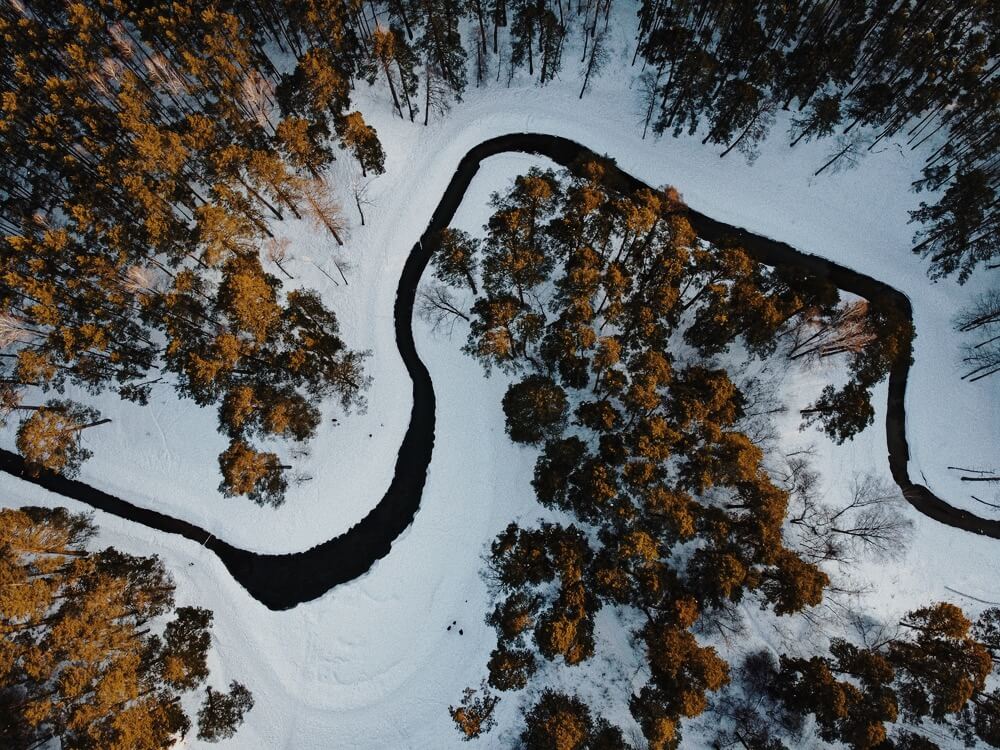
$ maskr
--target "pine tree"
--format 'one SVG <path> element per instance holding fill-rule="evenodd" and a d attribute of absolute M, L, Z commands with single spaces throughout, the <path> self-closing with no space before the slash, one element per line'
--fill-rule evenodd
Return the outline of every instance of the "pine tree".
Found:
<path fill-rule="evenodd" d="M 419 10 L 422 34 L 416 45 L 423 58 L 428 91 L 432 77 L 439 77 L 453 96 L 460 100 L 466 84 L 466 51 L 463 45 L 458 26 L 460 15 L 457 4 L 441 0 L 417 0 L 416 4 Z"/>
<path fill-rule="evenodd" d="M 532 375 L 527 378 L 510 386 L 503 400 L 503 409 L 506 416 L 507 431 L 513 441 L 523 443 L 537 443 L 554 434 L 560 434 L 565 425 L 567 413 L 567 399 L 564 390 L 548 378 L 538 375 Z"/>
<path fill-rule="evenodd" d="M 18 450 L 32 469 L 37 472 L 44 470 L 73 477 L 77 474 L 82 463 L 92 456 L 92 452 L 83 446 L 82 430 L 108 423 L 111 419 L 99 419 L 99 414 L 96 410 L 68 400 L 49 400 L 44 406 L 35 408 L 29 418 L 22 422 L 18 428 L 16 442 Z"/>
<path fill-rule="evenodd" d="M 0 510 L 0 573 L 6 582 L 0 594 L 0 642 L 5 658 L 0 661 L 0 741 L 14 750 L 26 750 L 55 742 L 66 748 L 128 747 L 140 750 L 167 750 L 188 732 L 191 723 L 180 702 L 184 694 L 204 683 L 209 676 L 206 660 L 210 641 L 211 613 L 198 607 L 174 607 L 174 586 L 159 559 L 134 557 L 110 548 L 94 553 L 85 547 L 97 530 L 88 517 L 58 509 L 28 508 Z M 228 722 L 230 737 L 253 702 L 244 688 L 243 709 Z M 167 620 L 161 630 L 153 624 Z"/>
<path fill-rule="evenodd" d="M 291 467 L 281 464 L 277 454 L 256 451 L 243 440 L 234 440 L 223 454 L 219 456 L 220 470 L 223 478 L 218 490 L 225 496 L 245 495 L 260 505 L 279 505 L 283 502 L 287 481 L 283 472 Z"/>
<path fill-rule="evenodd" d="M 922 202 L 919 209 L 911 212 L 911 220 L 930 225 L 916 234 L 914 251 L 929 259 L 931 278 L 940 278 L 958 271 L 959 282 L 965 283 L 976 267 L 1000 256 L 1000 213 L 996 209 L 996 188 L 990 185 L 989 176 L 981 170 L 975 169 L 956 175 L 939 201 L 933 205 Z"/>
<path fill-rule="evenodd" d="M 360 112 L 355 111 L 348 114 L 337 122 L 337 132 L 341 139 L 341 146 L 350 149 L 357 160 L 362 169 L 362 174 L 366 176 L 369 169 L 375 175 L 384 173 L 384 154 L 375 130 L 365 122 Z"/>
<path fill-rule="evenodd" d="M 446 228 L 440 232 L 434 243 L 431 256 L 435 277 L 448 284 L 467 284 L 474 295 L 478 294 L 478 288 L 475 280 L 480 242 L 461 230 Z"/>
<path fill-rule="evenodd" d="M 254 700 L 249 690 L 239 682 L 231 681 L 228 693 L 216 692 L 210 685 L 206 689 L 206 696 L 198 714 L 198 739 L 214 742 L 233 737 L 245 716 L 254 707 Z"/>

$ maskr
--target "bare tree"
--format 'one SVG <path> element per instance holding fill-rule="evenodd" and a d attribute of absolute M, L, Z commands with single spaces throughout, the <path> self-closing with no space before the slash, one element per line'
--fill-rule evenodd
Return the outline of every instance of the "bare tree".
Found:
<path fill-rule="evenodd" d="M 656 104 L 659 98 L 659 82 L 662 75 L 663 67 L 662 64 L 657 70 L 655 74 L 651 71 L 644 71 L 639 77 L 640 100 L 643 107 L 643 128 L 642 139 L 645 139 L 654 113 Z"/>
<path fill-rule="evenodd" d="M 264 129 L 273 133 L 274 129 L 271 120 L 271 113 L 275 105 L 273 84 L 254 68 L 242 81 L 240 103 L 249 115 Z"/>
<path fill-rule="evenodd" d="M 449 706 L 449 712 L 457 728 L 465 740 L 471 740 L 489 732 L 496 723 L 494 711 L 501 698 L 494 695 L 484 680 L 478 690 L 471 688 L 466 688 L 459 706 Z"/>
<path fill-rule="evenodd" d="M 813 173 L 815 177 L 832 167 L 834 174 L 857 166 L 864 154 L 867 146 L 867 141 L 859 130 L 852 134 L 845 134 L 837 137 L 835 149 L 829 154 L 828 161 Z"/>
<path fill-rule="evenodd" d="M 0 314 L 0 347 L 6 348 L 16 343 L 29 343 L 34 340 L 44 338 L 45 334 L 31 325 L 27 319 L 5 312 Z"/>
<path fill-rule="evenodd" d="M 591 78 L 599 75 L 609 58 L 606 43 L 606 33 L 602 31 L 595 36 L 593 43 L 590 48 L 589 56 L 584 71 L 584 80 L 580 91 L 579 98 L 582 99 L 584 95 L 590 88 Z"/>
<path fill-rule="evenodd" d="M 424 125 L 427 127 L 431 110 L 440 117 L 444 117 L 451 109 L 451 91 L 445 78 L 436 66 L 428 61 L 425 65 L 425 112 Z"/>
<path fill-rule="evenodd" d="M 127 292 L 134 295 L 157 295 L 161 293 L 163 277 L 157 270 L 149 266 L 131 265 L 125 271 L 119 282 L 122 289 Z"/>
<path fill-rule="evenodd" d="M 160 84 L 174 96 L 178 96 L 184 93 L 186 88 L 182 77 L 162 53 L 154 53 L 144 57 L 144 63 L 153 80 Z M 122 74 L 123 68 L 119 62 L 119 67 L 109 64 L 105 65 L 105 70 L 109 77 L 113 75 L 115 80 Z"/>
<path fill-rule="evenodd" d="M 265 244 L 265 249 L 268 259 L 276 265 L 288 279 L 295 279 L 286 269 L 283 264 L 286 260 L 290 260 L 288 253 L 288 249 L 290 246 L 290 239 L 283 237 L 279 238 L 269 238 Z"/>
<path fill-rule="evenodd" d="M 418 292 L 417 307 L 418 315 L 436 331 L 447 329 L 450 336 L 459 318 L 469 322 L 469 316 L 462 311 L 455 299 L 451 288 L 444 284 L 435 282 L 427 285 L 422 285 Z"/>
<path fill-rule="evenodd" d="M 322 179 L 314 178 L 302 180 L 299 187 L 300 196 L 304 213 L 317 229 L 325 229 L 331 233 L 338 245 L 343 246 L 344 242 L 342 238 L 346 233 L 347 223 L 340 204 L 333 195 L 328 186 Z"/>
<path fill-rule="evenodd" d="M 819 498 L 818 486 L 819 474 L 812 469 L 809 454 L 786 456 L 786 470 L 779 476 L 790 496 L 788 523 L 797 531 L 793 541 L 802 555 L 813 562 L 829 561 L 848 564 L 862 557 L 885 559 L 897 557 L 905 551 L 912 534 L 912 522 L 902 514 L 903 499 L 897 487 L 890 481 L 874 473 L 855 474 L 849 486 L 848 503 L 839 507 L 823 503 Z"/>
<path fill-rule="evenodd" d="M 772 446 L 776 443 L 778 435 L 772 417 L 788 411 L 781 398 L 780 379 L 767 369 L 759 374 L 741 378 L 738 384 L 739 390 L 743 397 L 743 407 L 741 416 L 737 423 L 739 430 L 748 436 L 755 444 L 763 447 Z"/>
<path fill-rule="evenodd" d="M 716 735 L 713 747 L 722 749 L 747 750 L 751 748 L 763 750 L 775 750 L 788 747 L 783 741 L 790 741 L 794 747 L 800 744 L 804 727 L 803 716 L 786 710 L 774 694 L 773 690 L 778 670 L 778 661 L 769 650 L 760 650 L 748 653 L 733 671 L 731 684 L 721 691 L 712 706 Z M 718 718 L 726 719 L 719 723 Z"/>
<path fill-rule="evenodd" d="M 365 227 L 366 221 L 364 211 L 364 207 L 374 205 L 373 201 L 368 197 L 368 190 L 371 183 L 371 179 L 364 179 L 356 174 L 352 180 L 352 192 L 358 212 L 359 212 L 361 225 Z"/>
<path fill-rule="evenodd" d="M 850 503 L 831 516 L 831 532 L 848 536 L 854 546 L 869 555 L 878 558 L 889 558 L 898 556 L 904 552 L 912 535 L 912 522 L 900 513 L 905 507 L 904 500 L 897 486 L 889 479 L 871 472 L 854 476 L 850 489 Z"/>
<path fill-rule="evenodd" d="M 842 306 L 831 316 L 825 316 L 817 310 L 809 310 L 800 315 L 789 332 L 792 336 L 792 344 L 786 356 L 791 360 L 806 358 L 823 358 L 842 353 L 861 351 L 877 339 L 868 322 L 868 301 L 860 299 Z"/>
<path fill-rule="evenodd" d="M 959 332 L 976 335 L 977 340 L 964 345 L 962 360 L 968 371 L 961 377 L 972 382 L 1000 372 L 1000 289 L 993 289 L 978 296 L 972 304 L 963 309 L 955 319 L 955 327 Z"/>
<path fill-rule="evenodd" d="M 339 287 L 340 283 L 328 273 L 320 266 L 309 256 L 303 256 L 302 259 L 315 267 L 322 274 L 337 286 Z"/>

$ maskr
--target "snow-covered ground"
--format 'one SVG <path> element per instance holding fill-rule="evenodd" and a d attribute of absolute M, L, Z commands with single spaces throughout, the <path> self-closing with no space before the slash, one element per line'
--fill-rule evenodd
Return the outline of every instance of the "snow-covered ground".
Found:
<path fill-rule="evenodd" d="M 581 102 L 574 53 L 568 49 L 562 79 L 542 89 L 525 81 L 470 89 L 448 116 L 426 127 L 396 118 L 382 90 L 358 91 L 354 100 L 383 140 L 387 173 L 371 182 L 364 228 L 356 223 L 341 256 L 349 262 L 349 286 L 336 286 L 315 265 L 335 276 L 332 240 L 292 221 L 277 225 L 276 232 L 293 240 L 288 268 L 302 283 L 319 289 L 340 317 L 349 346 L 373 351 L 366 367 L 374 379 L 367 414 L 344 416 L 332 409 L 296 469 L 307 479 L 291 486 L 285 506 L 274 510 L 219 496 L 216 456 L 224 447 L 213 412 L 176 400 L 168 388 L 156 393 L 147 409 L 102 398 L 96 403 L 113 422 L 86 435 L 95 457 L 83 467 L 82 479 L 134 502 L 195 522 L 235 545 L 267 552 L 297 551 L 342 533 L 382 498 L 409 415 L 410 383 L 393 341 L 392 307 L 400 270 L 463 154 L 484 139 L 512 131 L 561 134 L 615 158 L 623 169 L 652 184 L 674 184 L 699 211 L 868 273 L 904 291 L 913 301 L 917 338 L 907 397 L 911 476 L 951 503 L 990 516 L 946 466 L 997 467 L 1000 432 L 1000 395 L 995 382 L 963 383 L 956 362 L 959 343 L 950 324 L 956 308 L 977 290 L 950 282 L 928 283 L 924 263 L 909 252 L 913 227 L 905 222 L 917 199 L 908 189 L 921 160 L 891 144 L 852 171 L 812 178 L 830 146 L 822 143 L 788 148 L 781 120 L 752 167 L 735 152 L 720 160 L 718 147 L 701 146 L 700 136 L 641 140 L 641 117 L 630 63 L 634 20 L 626 8 L 613 21 L 620 52 Z M 449 339 L 417 321 L 414 329 L 419 351 L 430 371 L 438 398 L 437 438 L 422 506 L 412 526 L 368 575 L 288 612 L 271 612 L 245 594 L 211 553 L 191 542 L 98 513 L 102 541 L 135 553 L 162 555 L 178 582 L 179 600 L 211 607 L 216 613 L 213 673 L 220 683 L 237 677 L 253 690 L 257 705 L 231 746 L 241 748 L 442 748 L 462 746 L 445 710 L 467 685 L 478 684 L 495 637 L 482 621 L 487 599 L 481 556 L 492 537 L 512 519 L 540 516 L 529 483 L 535 451 L 516 447 L 504 437 L 500 399 L 506 386 L 503 378 L 484 379 L 479 365 L 459 352 L 464 330 Z M 905 506 L 916 527 L 910 550 L 901 561 L 860 567 L 856 576 L 873 587 L 862 602 L 878 616 L 891 617 L 922 602 L 951 598 L 974 612 L 980 605 L 956 592 L 1000 602 L 994 574 L 1000 543 L 941 526 Z M 834 447 L 812 430 L 801 434 L 793 417 L 781 424 L 786 447 L 815 441 L 828 497 L 835 500 L 855 472 L 874 469 L 887 474 L 883 384 L 876 393 L 876 424 L 846 446 Z M 483 164 L 454 223 L 475 232 L 486 219 L 488 195 L 541 159 L 515 155 L 495 157 Z M 6 475 L 0 477 L 3 504 L 74 505 Z M 806 400 L 820 388 L 815 372 L 788 375 L 787 397 Z M 349 159 L 344 153 L 331 172 L 351 216 Z M 512 724 L 517 697 L 501 701 L 499 726 Z M 759 638 L 774 643 L 778 632 L 761 626 Z M 4 447 L 14 442 L 9 428 L 0 437 Z"/>

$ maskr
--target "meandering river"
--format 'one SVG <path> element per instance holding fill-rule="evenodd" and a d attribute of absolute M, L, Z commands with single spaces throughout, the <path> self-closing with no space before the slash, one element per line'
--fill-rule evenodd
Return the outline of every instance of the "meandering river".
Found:
<path fill-rule="evenodd" d="M 333 587 L 359 577 L 390 552 L 392 543 L 412 522 L 419 509 L 435 438 L 435 393 L 429 373 L 417 353 L 411 328 L 416 289 L 430 256 L 422 241 L 448 226 L 483 159 L 511 151 L 541 155 L 563 166 L 598 156 L 584 146 L 564 138 L 542 134 L 514 133 L 484 141 L 467 153 L 460 162 L 425 231 L 406 259 L 397 290 L 394 308 L 396 344 L 412 381 L 413 401 L 409 424 L 398 452 L 393 479 L 381 500 L 363 519 L 346 532 L 309 549 L 291 554 L 261 554 L 235 547 L 193 524 L 130 503 L 86 483 L 52 475 L 31 476 L 20 455 L 0 449 L 0 469 L 61 495 L 162 532 L 181 535 L 211 549 L 252 596 L 271 609 L 287 609 L 320 596 Z M 709 218 L 692 209 L 688 218 L 699 236 L 713 244 L 725 237 L 734 238 L 753 258 L 767 265 L 795 266 L 821 277 L 858 296 L 890 301 L 912 321 L 911 306 L 905 295 L 886 284 L 822 258 L 796 250 L 791 246 Z M 909 479 L 904 400 L 910 363 L 907 356 L 893 366 L 889 378 L 886 430 L 891 472 L 906 499 L 922 513 L 943 524 L 1000 539 L 1000 521 L 985 519 L 950 505 Z M 644 187 L 644 183 L 616 168 L 610 175 L 629 191 Z"/>

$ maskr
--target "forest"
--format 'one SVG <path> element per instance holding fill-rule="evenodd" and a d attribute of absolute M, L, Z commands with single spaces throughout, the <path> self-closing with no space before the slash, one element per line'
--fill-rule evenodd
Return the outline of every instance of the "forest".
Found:
<path fill-rule="evenodd" d="M 0 743 L 13 750 L 51 747 L 54 740 L 67 750 L 102 748 L 126 750 L 158 750 L 171 747 L 191 729 L 192 721 L 180 699 L 205 684 L 210 676 L 207 662 L 214 614 L 197 606 L 176 606 L 173 581 L 159 558 L 128 555 L 110 547 L 94 552 L 86 548 L 98 532 L 90 517 L 60 509 L 26 507 L 0 510 L 0 686 Z M 197 717 L 197 737 L 212 742 L 232 737 L 255 702 L 248 688 L 234 680 L 224 692 L 207 685 Z"/>
<path fill-rule="evenodd" d="M 342 150 L 368 175 L 384 171 L 384 153 L 376 133 L 350 105 L 350 93 L 364 81 L 386 86 L 400 118 L 442 117 L 469 85 L 498 85 L 524 69 L 543 86 L 562 68 L 566 35 L 582 35 L 585 82 L 600 73 L 612 0 L 539 2 L 410 0 L 363 4 L 301 0 L 190 4 L 95 2 L 67 4 L 16 0 L 0 10 L 3 173 L 0 189 L 2 411 L 18 421 L 17 449 L 37 469 L 73 474 L 88 456 L 80 435 L 103 422 L 91 406 L 43 396 L 69 383 L 145 404 L 153 387 L 166 385 L 201 406 L 218 408 L 219 428 L 231 442 L 219 458 L 222 493 L 280 505 L 287 485 L 288 453 L 273 449 L 281 440 L 308 441 L 321 417 L 318 402 L 332 397 L 345 408 L 364 407 L 366 352 L 352 350 L 340 337 L 335 313 L 309 289 L 284 290 L 277 272 L 287 248 L 268 227 L 286 215 L 308 218 L 339 247 L 346 234 L 345 203 L 353 188 L 326 182 L 322 170 Z M 889 138 L 904 139 L 910 149 L 934 142 L 915 190 L 936 195 L 911 212 L 917 228 L 913 250 L 927 258 L 931 278 L 997 268 L 1000 165 L 996 9 L 992 3 L 864 2 L 743 3 L 647 2 L 639 7 L 633 65 L 646 101 L 644 133 L 705 132 L 704 140 L 752 158 L 779 108 L 796 111 L 790 145 L 822 137 L 834 144 L 831 159 L 816 172 L 846 167 Z M 999 308 L 995 290 L 962 312 L 958 327 L 968 339 L 966 377 L 977 380 L 1000 369 Z"/>
<path fill-rule="evenodd" d="M 438 236 L 419 311 L 433 325 L 467 333 L 464 352 L 512 381 L 501 404 L 510 440 L 538 453 L 531 490 L 553 521 L 513 523 L 489 545 L 486 571 L 495 605 L 485 616 L 498 637 L 482 680 L 450 708 L 456 727 L 466 739 L 489 734 L 500 698 L 530 689 L 517 737 L 526 749 L 674 748 L 692 721 L 712 717 L 717 748 L 796 748 L 810 725 L 824 742 L 855 748 L 938 748 L 927 726 L 957 742 L 1000 746 L 1000 698 L 995 689 L 1000 610 L 968 618 L 956 605 L 934 601 L 810 656 L 759 652 L 731 665 L 699 637 L 738 626 L 736 605 L 750 601 L 779 618 L 808 618 L 811 607 L 841 592 L 837 572 L 858 559 L 883 559 L 907 546 L 896 488 L 871 475 L 855 476 L 847 508 L 826 505 L 807 457 L 779 455 L 768 433 L 773 394 L 733 363 L 842 362 L 847 379 L 827 385 L 801 413 L 803 426 L 844 444 L 874 422 L 873 394 L 895 361 L 910 356 L 913 329 L 892 305 L 843 295 L 828 282 L 788 268 L 761 266 L 734 242 L 710 246 L 694 235 L 678 190 L 622 192 L 599 161 L 564 173 L 533 169 L 495 197 L 481 237 L 450 228 Z M 366 408 L 371 353 L 348 341 L 329 299 L 291 278 L 279 222 L 304 219 L 322 239 L 334 284 L 348 293 L 353 212 L 364 222 L 366 180 L 387 173 L 387 149 L 351 97 L 373 89 L 407 128 L 443 122 L 471 88 L 508 87 L 516 78 L 551 87 L 571 68 L 579 72 L 581 117 L 612 58 L 609 29 L 616 0 L 200 0 L 181 2 L 9 0 L 0 7 L 0 413 L 30 471 L 76 477 L 91 454 L 85 437 L 111 420 L 84 398 L 111 395 L 143 406 L 164 389 L 213 412 L 227 446 L 217 457 L 220 494 L 275 508 L 284 502 L 297 453 L 326 420 Z M 893 147 L 923 160 L 908 220 L 930 280 L 975 281 L 984 291 L 954 313 L 965 381 L 1000 374 L 1000 5 L 983 0 L 797 0 L 746 2 L 643 0 L 637 3 L 629 69 L 643 115 L 635 139 L 696 136 L 722 158 L 755 160 L 765 139 L 826 144 L 818 180 Z M 174 584 L 161 559 L 95 547 L 99 532 L 91 519 L 61 509 L 0 509 L 0 744 L 16 748 L 167 748 L 193 730 L 205 742 L 231 738 L 254 702 L 238 680 L 223 690 L 209 685 L 210 610 L 174 602 Z M 603 717 L 579 696 L 545 683 L 555 665 L 584 668 L 609 646 L 595 623 L 610 616 L 641 659 L 642 686 L 618 697 L 641 730 L 641 738 Z M 358 171 L 349 183 L 331 179 L 334 160 Z"/>
<path fill-rule="evenodd" d="M 847 358 L 848 381 L 838 389 L 830 385 L 801 414 L 841 443 L 871 422 L 870 391 L 898 357 L 909 357 L 910 326 L 874 301 L 843 299 L 831 283 L 790 269 L 762 267 L 737 246 L 710 247 L 696 237 L 676 189 L 621 194 L 608 178 L 607 164 L 588 161 L 566 174 L 534 169 L 494 196 L 484 238 L 444 229 L 434 249 L 434 281 L 422 291 L 422 314 L 437 325 L 463 320 L 469 331 L 465 350 L 489 371 L 495 367 L 514 378 L 501 402 L 510 441 L 538 448 L 532 485 L 538 503 L 564 520 L 509 525 L 491 544 L 485 574 L 497 601 L 486 619 L 498 636 L 482 686 L 468 689 L 451 713 L 458 729 L 470 740 L 491 730 L 500 693 L 539 686 L 524 711 L 520 745 L 530 750 L 680 747 L 684 722 L 709 711 L 718 717 L 715 746 L 774 750 L 799 746 L 806 717 L 813 716 L 821 739 L 857 749 L 940 747 L 914 728 L 933 721 L 961 740 L 1000 746 L 1000 695 L 986 686 L 994 667 L 1000 609 L 989 609 L 974 624 L 953 604 L 933 603 L 907 614 L 897 627 L 867 625 L 862 646 L 834 637 L 828 652 L 805 658 L 762 651 L 733 666 L 695 636 L 718 630 L 739 638 L 745 627 L 741 604 L 749 600 L 781 617 L 802 616 L 838 586 L 831 571 L 863 557 L 889 557 L 907 545 L 908 523 L 899 513 L 899 491 L 873 475 L 855 477 L 850 504 L 834 509 L 818 496 L 808 456 L 777 455 L 768 420 L 776 410 L 769 386 L 740 368 L 741 358 L 792 362 L 806 358 Z M 544 688 L 548 664 L 579 667 L 623 638 L 644 658 L 626 692 L 604 699 L 626 703 L 643 736 L 638 745 L 575 694 Z M 595 623 L 606 608 L 615 610 L 614 625 L 600 634 Z"/>

